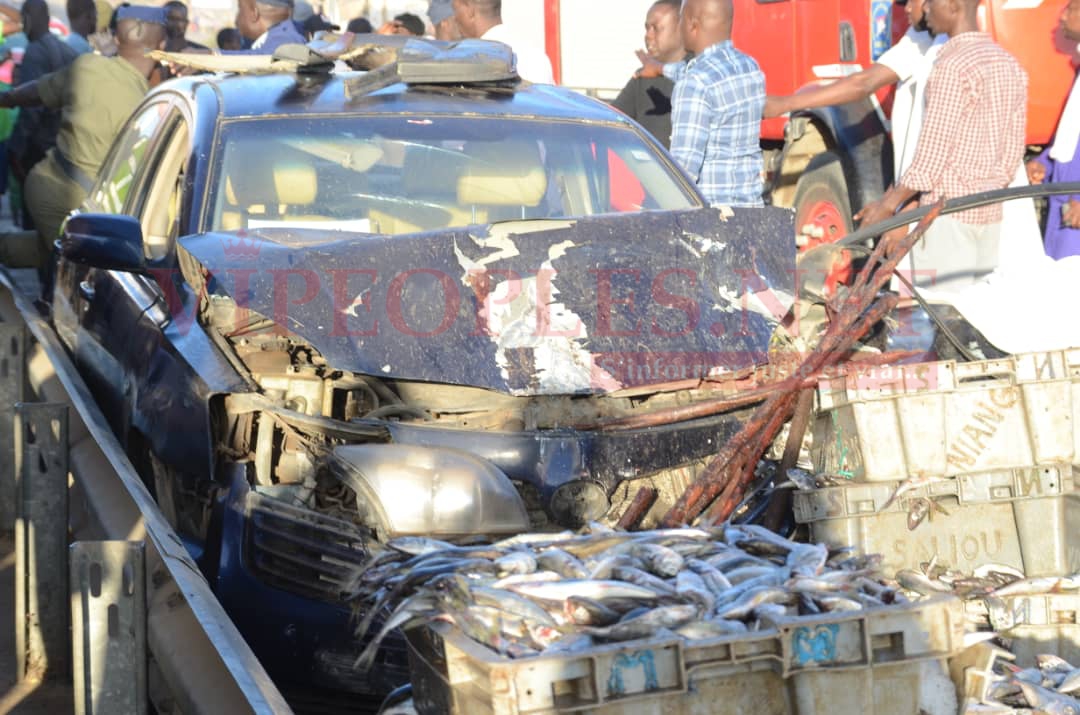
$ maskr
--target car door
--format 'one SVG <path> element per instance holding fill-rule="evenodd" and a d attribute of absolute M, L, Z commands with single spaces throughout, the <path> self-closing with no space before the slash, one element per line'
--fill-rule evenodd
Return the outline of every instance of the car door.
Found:
<path fill-rule="evenodd" d="M 149 277 L 137 273 L 97 268 L 59 260 L 54 290 L 54 323 L 61 338 L 68 345 L 79 368 L 117 434 L 123 439 L 129 419 L 129 407 L 132 388 L 129 368 L 138 349 L 131 341 L 132 331 L 140 316 L 159 302 L 160 292 Z M 140 196 L 151 185 L 159 167 L 161 149 L 176 129 L 180 114 L 169 97 L 165 96 L 140 107 L 115 142 L 97 183 L 83 207 L 87 212 L 132 214 L 134 207 L 141 205 Z"/>

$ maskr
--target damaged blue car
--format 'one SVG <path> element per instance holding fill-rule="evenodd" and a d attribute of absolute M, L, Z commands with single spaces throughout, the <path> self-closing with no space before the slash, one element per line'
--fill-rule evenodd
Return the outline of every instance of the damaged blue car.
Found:
<path fill-rule="evenodd" d="M 386 82 L 386 71 L 203 75 L 167 83 L 150 94 L 120 135 L 86 205 L 63 228 L 51 297 L 53 323 L 143 478 L 254 650 L 298 708 L 325 689 L 378 695 L 407 680 L 401 641 L 389 642 L 371 672 L 357 672 L 344 585 L 377 543 L 406 534 L 452 539 L 578 527 L 592 520 L 616 520 L 643 484 L 660 490 L 657 514 L 670 504 L 745 420 L 745 412 L 682 419 L 647 428 L 619 426 L 624 419 L 715 397 L 708 380 L 764 363 L 773 331 L 791 303 L 794 259 L 791 213 L 780 209 L 709 209 L 691 181 L 641 128 L 600 102 L 557 88 L 519 83 L 511 70 L 469 74 L 467 61 L 433 72 L 410 64 L 408 47 L 396 59 L 401 74 Z"/>

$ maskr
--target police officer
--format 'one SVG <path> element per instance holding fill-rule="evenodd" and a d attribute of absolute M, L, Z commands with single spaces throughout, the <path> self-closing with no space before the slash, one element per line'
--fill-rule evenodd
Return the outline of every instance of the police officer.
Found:
<path fill-rule="evenodd" d="M 115 137 L 150 88 L 149 80 L 158 64 L 144 55 L 146 51 L 162 49 L 166 38 L 166 15 L 162 7 L 128 6 L 117 9 L 117 57 L 107 57 L 91 53 L 83 54 L 65 68 L 0 94 L 0 108 L 44 106 L 61 110 L 62 120 L 55 147 L 30 172 L 25 187 L 26 201 L 40 239 L 37 247 L 16 247 L 0 240 L 0 258 L 10 266 L 44 266 L 48 260 L 53 242 L 65 217 L 85 199 Z"/>
<path fill-rule="evenodd" d="M 254 39 L 250 50 L 245 52 L 259 54 L 272 54 L 281 45 L 294 43 L 305 44 L 307 40 L 292 20 L 293 0 L 240 0 L 236 25 L 243 35 Z"/>

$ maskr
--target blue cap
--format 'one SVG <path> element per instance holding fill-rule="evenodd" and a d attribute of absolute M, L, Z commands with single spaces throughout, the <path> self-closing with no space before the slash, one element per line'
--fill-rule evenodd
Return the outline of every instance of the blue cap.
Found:
<path fill-rule="evenodd" d="M 429 18 L 435 27 L 445 20 L 453 16 L 454 12 L 452 4 L 452 0 L 431 0 L 428 11 Z"/>
<path fill-rule="evenodd" d="M 130 20 L 136 20 L 141 22 L 159 24 L 163 26 L 167 26 L 167 20 L 165 8 L 160 7 L 155 7 L 140 5 L 128 5 L 126 6 L 120 6 L 117 10 L 117 21 Z"/>

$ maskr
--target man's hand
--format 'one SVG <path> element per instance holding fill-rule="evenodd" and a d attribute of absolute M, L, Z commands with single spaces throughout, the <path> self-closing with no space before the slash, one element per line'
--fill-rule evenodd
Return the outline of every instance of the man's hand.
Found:
<path fill-rule="evenodd" d="M 855 221 L 859 222 L 859 226 L 867 226 L 889 218 L 893 216 L 895 212 L 895 208 L 888 204 L 884 198 L 870 203 L 865 206 L 857 213 L 853 217 Z"/>
<path fill-rule="evenodd" d="M 1036 159 L 1032 159 L 1027 161 L 1025 166 L 1029 182 L 1032 184 L 1040 184 L 1044 181 L 1046 173 L 1046 168 L 1044 164 Z"/>
<path fill-rule="evenodd" d="M 636 54 L 639 60 L 642 64 L 641 68 L 635 72 L 635 77 L 646 78 L 655 78 L 663 75 L 664 64 L 648 55 L 644 50 L 637 50 Z"/>
<path fill-rule="evenodd" d="M 1075 199 L 1069 199 L 1067 203 L 1062 207 L 1062 223 L 1065 227 L 1072 228 L 1080 228 L 1080 202 Z"/>
<path fill-rule="evenodd" d="M 763 118 L 771 118 L 780 116 L 790 111 L 787 107 L 787 98 L 779 96 L 767 96 L 763 111 Z"/>

